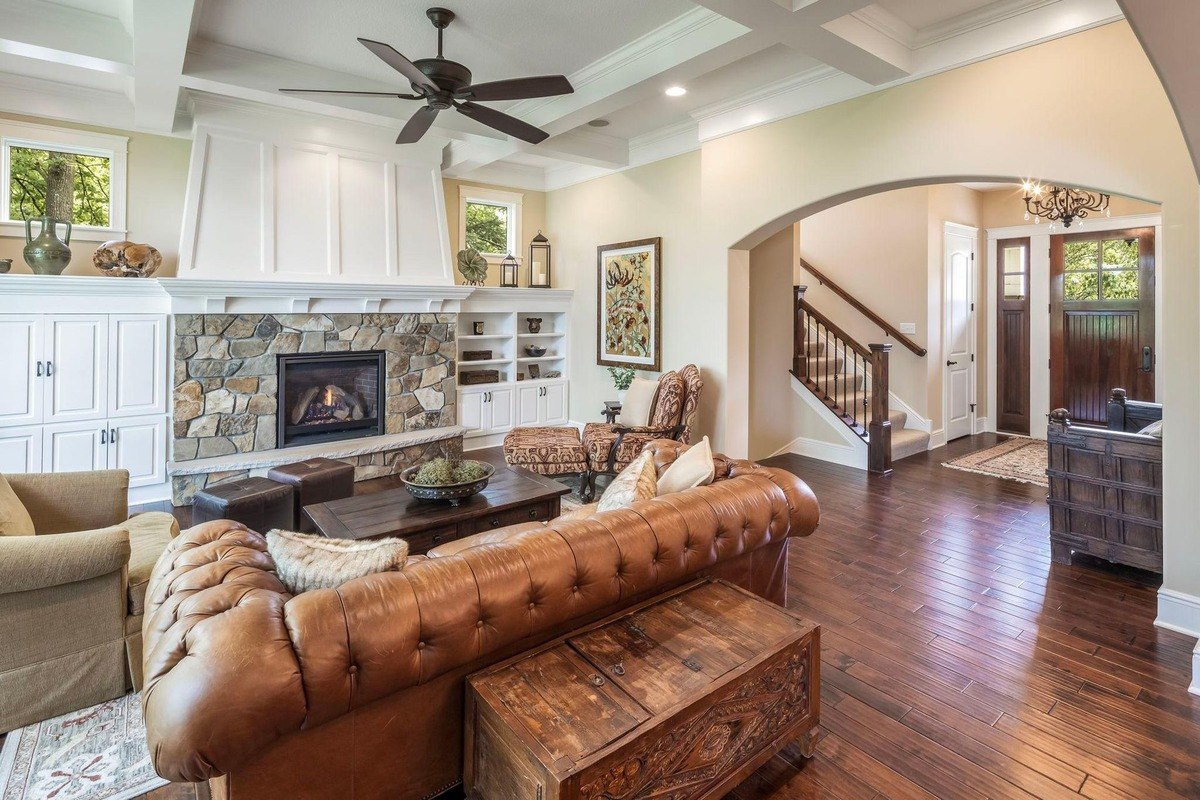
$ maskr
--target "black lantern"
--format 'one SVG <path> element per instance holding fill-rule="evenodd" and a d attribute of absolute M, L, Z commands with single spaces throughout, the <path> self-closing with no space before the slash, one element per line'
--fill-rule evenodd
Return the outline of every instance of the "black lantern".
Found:
<path fill-rule="evenodd" d="M 551 246 L 540 230 L 531 242 L 529 260 L 530 280 L 529 285 L 533 288 L 551 288 Z"/>
<path fill-rule="evenodd" d="M 514 288 L 518 287 L 518 260 L 510 253 L 501 261 L 501 277 L 500 286 L 507 288 Z"/>

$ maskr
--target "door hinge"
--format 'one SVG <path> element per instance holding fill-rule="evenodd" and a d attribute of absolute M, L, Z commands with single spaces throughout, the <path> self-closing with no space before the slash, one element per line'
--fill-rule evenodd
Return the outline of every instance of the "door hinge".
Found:
<path fill-rule="evenodd" d="M 970 311 L 973 312 L 975 311 L 975 304 L 973 301 L 970 305 Z"/>
<path fill-rule="evenodd" d="M 1048 313 L 1053 313 L 1053 306 L 1052 304 L 1048 304 Z"/>
<path fill-rule="evenodd" d="M 1052 369 L 1052 360 L 1050 359 L 1048 359 L 1048 369 Z"/>
<path fill-rule="evenodd" d="M 971 362 L 974 363 L 975 359 L 975 354 L 972 353 L 970 356 Z"/>

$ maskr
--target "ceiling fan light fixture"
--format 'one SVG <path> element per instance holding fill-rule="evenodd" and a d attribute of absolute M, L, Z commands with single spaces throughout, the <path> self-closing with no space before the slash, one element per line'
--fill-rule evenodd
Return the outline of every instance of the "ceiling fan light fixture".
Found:
<path fill-rule="evenodd" d="M 677 85 L 669 87 L 665 90 L 665 94 L 670 97 L 680 97 L 687 94 L 687 88 Z"/>

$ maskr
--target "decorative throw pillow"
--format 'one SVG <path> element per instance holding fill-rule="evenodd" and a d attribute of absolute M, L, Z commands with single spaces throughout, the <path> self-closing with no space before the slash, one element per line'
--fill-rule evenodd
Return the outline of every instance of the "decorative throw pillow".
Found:
<path fill-rule="evenodd" d="M 636 375 L 627 391 L 620 414 L 620 421 L 622 425 L 636 427 L 647 426 L 659 385 L 657 380 L 650 380 Z"/>
<path fill-rule="evenodd" d="M 321 588 L 334 588 L 353 579 L 375 573 L 400 570 L 406 563 L 409 545 L 404 539 L 390 538 L 358 541 L 327 538 L 321 535 L 275 529 L 266 534 L 268 551 L 275 562 L 278 576 L 290 593 L 297 594 Z"/>
<path fill-rule="evenodd" d="M 651 499 L 656 496 L 656 468 L 649 452 L 645 452 L 640 455 L 612 480 L 597 505 L 597 513 L 631 506 L 635 502 Z"/>
<path fill-rule="evenodd" d="M 0 536 L 23 536 L 35 534 L 34 524 L 26 508 L 17 496 L 5 477 L 0 474 Z"/>
<path fill-rule="evenodd" d="M 1162 429 L 1163 421 L 1159 420 L 1148 425 L 1139 431 L 1138 432 L 1139 434 L 1152 436 L 1161 439 L 1162 437 Z"/>
<path fill-rule="evenodd" d="M 715 468 L 710 444 L 707 435 L 698 443 L 682 451 L 675 461 L 667 467 L 657 481 L 657 494 L 661 496 L 708 484 L 714 480 Z"/>

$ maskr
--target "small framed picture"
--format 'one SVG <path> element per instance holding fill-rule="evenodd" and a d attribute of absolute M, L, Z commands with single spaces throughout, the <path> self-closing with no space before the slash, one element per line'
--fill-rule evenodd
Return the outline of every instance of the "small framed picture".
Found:
<path fill-rule="evenodd" d="M 482 321 L 473 321 L 473 335 L 483 335 L 485 331 L 484 322 Z"/>

